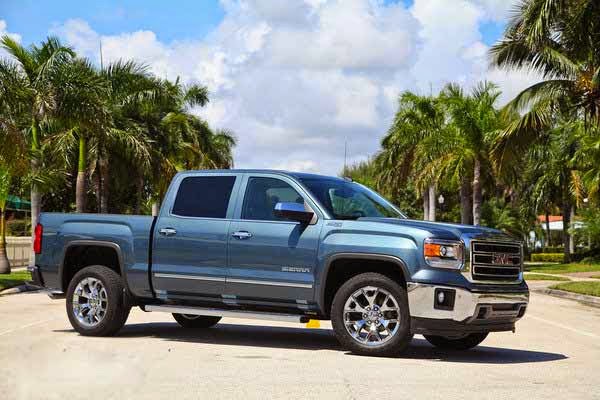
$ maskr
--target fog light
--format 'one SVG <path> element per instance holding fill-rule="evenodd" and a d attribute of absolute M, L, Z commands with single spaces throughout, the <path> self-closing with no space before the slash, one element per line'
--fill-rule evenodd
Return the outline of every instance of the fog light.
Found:
<path fill-rule="evenodd" d="M 439 291 L 437 296 L 437 300 L 439 304 L 443 304 L 445 299 L 445 293 L 443 291 Z"/>
<path fill-rule="evenodd" d="M 434 309 L 446 310 L 450 311 L 454 309 L 455 300 L 456 294 L 456 290 L 452 289 L 448 289 L 436 288 L 434 294 Z"/>

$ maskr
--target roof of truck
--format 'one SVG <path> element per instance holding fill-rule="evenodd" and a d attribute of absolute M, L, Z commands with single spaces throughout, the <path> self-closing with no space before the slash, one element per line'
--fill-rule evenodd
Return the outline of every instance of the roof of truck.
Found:
<path fill-rule="evenodd" d="M 219 170 L 192 170 L 180 172 L 183 174 L 192 173 L 202 172 L 200 173 L 232 173 L 230 172 L 239 173 L 271 173 L 276 174 L 287 175 L 299 179 L 324 179 L 322 178 L 330 179 L 343 180 L 343 178 L 338 177 L 319 174 L 299 172 L 289 171 L 285 170 L 267 169 L 223 169 Z"/>

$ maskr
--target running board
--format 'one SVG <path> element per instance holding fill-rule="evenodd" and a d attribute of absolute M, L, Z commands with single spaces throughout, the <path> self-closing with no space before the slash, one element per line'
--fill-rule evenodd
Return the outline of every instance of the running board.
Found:
<path fill-rule="evenodd" d="M 268 320 L 276 321 L 302 323 L 306 323 L 311 319 L 307 316 L 294 314 L 289 314 L 265 312 L 255 312 L 240 310 L 226 310 L 210 308 L 205 308 L 185 306 L 155 305 L 146 305 L 143 310 L 150 312 L 162 312 L 182 314 L 208 316 L 212 316 L 247 319 Z"/>

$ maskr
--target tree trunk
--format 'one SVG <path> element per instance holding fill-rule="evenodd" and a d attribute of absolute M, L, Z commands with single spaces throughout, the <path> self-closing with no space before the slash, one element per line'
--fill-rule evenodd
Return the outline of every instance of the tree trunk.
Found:
<path fill-rule="evenodd" d="M 435 221 L 436 219 L 436 194 L 435 185 L 431 184 L 428 189 L 429 197 L 429 220 L 431 221 Z"/>
<path fill-rule="evenodd" d="M 570 234 L 569 239 L 569 250 L 571 254 L 575 254 L 575 238 L 573 234 Z M 569 227 L 570 229 L 575 219 L 575 205 L 571 205 L 570 209 L 570 213 L 569 220 L 570 222 Z"/>
<path fill-rule="evenodd" d="M 32 241 L 33 241 L 35 229 L 39 219 L 39 215 L 41 211 L 41 195 L 35 182 L 32 182 L 30 191 L 31 211 L 31 223 Z M 39 134 L 37 121 L 34 119 L 31 126 L 32 142 L 31 146 L 33 155 L 31 161 L 31 171 L 34 175 L 38 171 L 39 165 L 38 155 L 39 147 Z M 35 256 L 33 252 L 30 252 L 29 266 L 33 266 L 35 261 Z"/>
<path fill-rule="evenodd" d="M 472 223 L 472 213 L 471 194 L 471 190 L 470 184 L 467 178 L 462 178 L 461 181 L 460 192 L 461 220 L 461 224 L 467 224 L 467 225 Z"/>
<path fill-rule="evenodd" d="M 481 213 L 482 197 L 481 174 L 481 163 L 479 157 L 476 156 L 474 166 L 473 191 L 473 225 L 481 225 Z"/>
<path fill-rule="evenodd" d="M 552 242 L 550 226 L 549 223 L 550 225 L 549 217 L 550 219 L 550 214 L 548 209 L 545 210 L 546 226 L 546 230 L 547 242 L 546 247 L 552 246 Z"/>
<path fill-rule="evenodd" d="M 5 211 L 3 208 L 0 212 L 0 274 L 10 274 L 11 270 L 10 263 L 7 257 L 6 248 L 6 238 L 5 234 L 6 228 L 5 217 L 6 219 Z"/>
<path fill-rule="evenodd" d="M 87 160 L 86 154 L 87 148 L 85 137 L 79 136 L 79 148 L 78 171 L 76 183 L 76 213 L 85 213 L 85 207 L 87 191 L 86 184 L 86 170 Z"/>
<path fill-rule="evenodd" d="M 141 207 L 143 200 L 143 195 L 144 179 L 143 175 L 139 174 L 141 175 L 137 178 L 137 191 L 136 202 L 134 210 L 134 214 L 140 215 L 141 211 Z"/>
<path fill-rule="evenodd" d="M 156 201 L 152 203 L 152 216 L 158 216 L 159 210 L 160 210 L 160 206 L 158 202 Z"/>
<path fill-rule="evenodd" d="M 562 192 L 562 203 L 563 225 L 563 235 L 564 257 L 564 262 L 568 263 L 571 261 L 570 242 L 570 236 L 569 232 L 571 212 L 571 204 L 569 190 L 568 180 L 564 173 L 561 186 Z"/>
<path fill-rule="evenodd" d="M 429 219 L 429 194 L 428 190 L 424 190 L 423 193 L 423 207 L 424 213 L 423 220 L 428 221 Z"/>
<path fill-rule="evenodd" d="M 109 182 L 109 175 L 108 158 L 104 154 L 99 157 L 100 180 L 101 196 L 100 209 L 100 213 L 108 213 L 108 204 Z"/>
<path fill-rule="evenodd" d="M 99 213 L 100 211 L 100 207 L 102 195 L 101 192 L 100 173 L 98 163 L 96 160 L 95 172 L 92 177 L 92 181 L 93 183 L 96 200 L 96 212 Z"/>

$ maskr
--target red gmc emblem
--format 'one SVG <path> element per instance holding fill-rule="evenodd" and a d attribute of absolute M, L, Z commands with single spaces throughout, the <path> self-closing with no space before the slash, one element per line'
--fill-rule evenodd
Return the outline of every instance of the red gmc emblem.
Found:
<path fill-rule="evenodd" d="M 506 265 L 511 264 L 511 261 L 508 254 L 502 253 L 495 253 L 493 256 L 493 264 Z"/>

